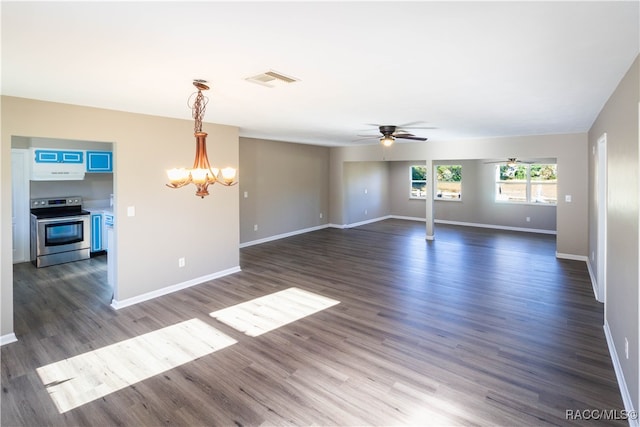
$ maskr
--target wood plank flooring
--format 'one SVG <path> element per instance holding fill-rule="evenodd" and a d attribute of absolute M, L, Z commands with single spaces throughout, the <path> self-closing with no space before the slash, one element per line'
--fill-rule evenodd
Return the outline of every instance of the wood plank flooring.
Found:
<path fill-rule="evenodd" d="M 111 292 L 106 283 L 105 257 L 39 269 L 25 263 L 14 266 L 14 299 L 16 343 L 1 347 L 1 426 L 198 426 L 321 425 L 325 426 L 402 425 L 520 426 L 581 425 L 585 422 L 566 420 L 566 410 L 624 409 L 603 332 L 603 306 L 595 301 L 585 263 L 555 258 L 555 236 L 436 225 L 436 241 L 425 241 L 424 222 L 388 220 L 346 230 L 326 229 L 241 249 L 241 272 L 117 311 L 110 308 Z M 37 368 L 196 318 L 238 342 L 60 414 L 38 375 Z M 256 337 L 248 336 L 208 314 L 293 287 L 341 302 Z M 626 421 L 601 421 L 599 425 L 628 425 Z"/>

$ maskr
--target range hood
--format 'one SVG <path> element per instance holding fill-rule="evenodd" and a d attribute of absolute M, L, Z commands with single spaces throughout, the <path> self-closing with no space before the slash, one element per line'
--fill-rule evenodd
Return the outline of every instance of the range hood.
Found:
<path fill-rule="evenodd" d="M 84 161 L 85 157 L 84 151 L 78 150 L 67 150 L 63 151 L 59 150 L 42 149 L 32 148 L 30 165 L 31 169 L 30 179 L 34 181 L 58 181 L 81 180 L 85 179 L 86 166 Z"/>

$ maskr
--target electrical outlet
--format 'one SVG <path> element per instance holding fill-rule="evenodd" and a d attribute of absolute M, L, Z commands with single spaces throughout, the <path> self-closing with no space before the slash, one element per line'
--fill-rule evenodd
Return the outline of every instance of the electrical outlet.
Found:
<path fill-rule="evenodd" d="M 368 194 L 368 189 L 364 189 L 364 194 Z"/>
<path fill-rule="evenodd" d="M 178 261 L 178 265 L 180 268 L 185 267 L 185 259 L 184 257 L 180 257 Z"/>
<path fill-rule="evenodd" d="M 258 225 L 256 224 L 254 224 L 254 231 L 258 231 Z"/>
<path fill-rule="evenodd" d="M 625 355 L 626 359 L 629 359 L 629 345 L 628 340 L 625 336 Z"/>
<path fill-rule="evenodd" d="M 531 220 L 531 219 L 528 215 L 526 218 L 526 222 L 530 222 Z"/>
<path fill-rule="evenodd" d="M 591 253 L 591 261 L 593 262 L 595 259 L 595 253 L 593 250 Z"/>
<path fill-rule="evenodd" d="M 244 198 L 248 198 L 248 191 L 244 191 Z"/>
<path fill-rule="evenodd" d="M 323 217 L 323 213 L 320 213 L 319 216 L 321 220 Z"/>
<path fill-rule="evenodd" d="M 364 211 L 365 216 L 366 215 L 368 215 L 368 211 L 366 208 Z"/>

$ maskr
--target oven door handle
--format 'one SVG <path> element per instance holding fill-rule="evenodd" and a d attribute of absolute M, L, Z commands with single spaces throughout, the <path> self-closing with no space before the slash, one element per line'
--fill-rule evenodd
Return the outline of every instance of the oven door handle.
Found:
<path fill-rule="evenodd" d="M 85 219 L 84 216 L 70 216 L 66 217 L 53 218 L 41 219 L 37 219 L 37 222 L 40 224 L 63 223 L 68 222 L 74 222 L 81 221 Z"/>

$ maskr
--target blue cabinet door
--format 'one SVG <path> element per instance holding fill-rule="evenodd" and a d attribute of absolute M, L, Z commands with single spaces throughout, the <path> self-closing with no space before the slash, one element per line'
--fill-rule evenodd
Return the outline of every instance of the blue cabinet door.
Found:
<path fill-rule="evenodd" d="M 90 252 L 97 252 L 103 250 L 102 222 L 102 214 L 91 214 L 91 247 Z"/>
<path fill-rule="evenodd" d="M 112 160 L 113 156 L 112 152 L 108 151 L 86 151 L 87 159 L 87 172 L 113 172 L 113 165 Z"/>
<path fill-rule="evenodd" d="M 35 163 L 69 163 L 80 164 L 84 162 L 84 157 L 82 151 L 49 150 L 39 149 L 35 151 Z"/>

